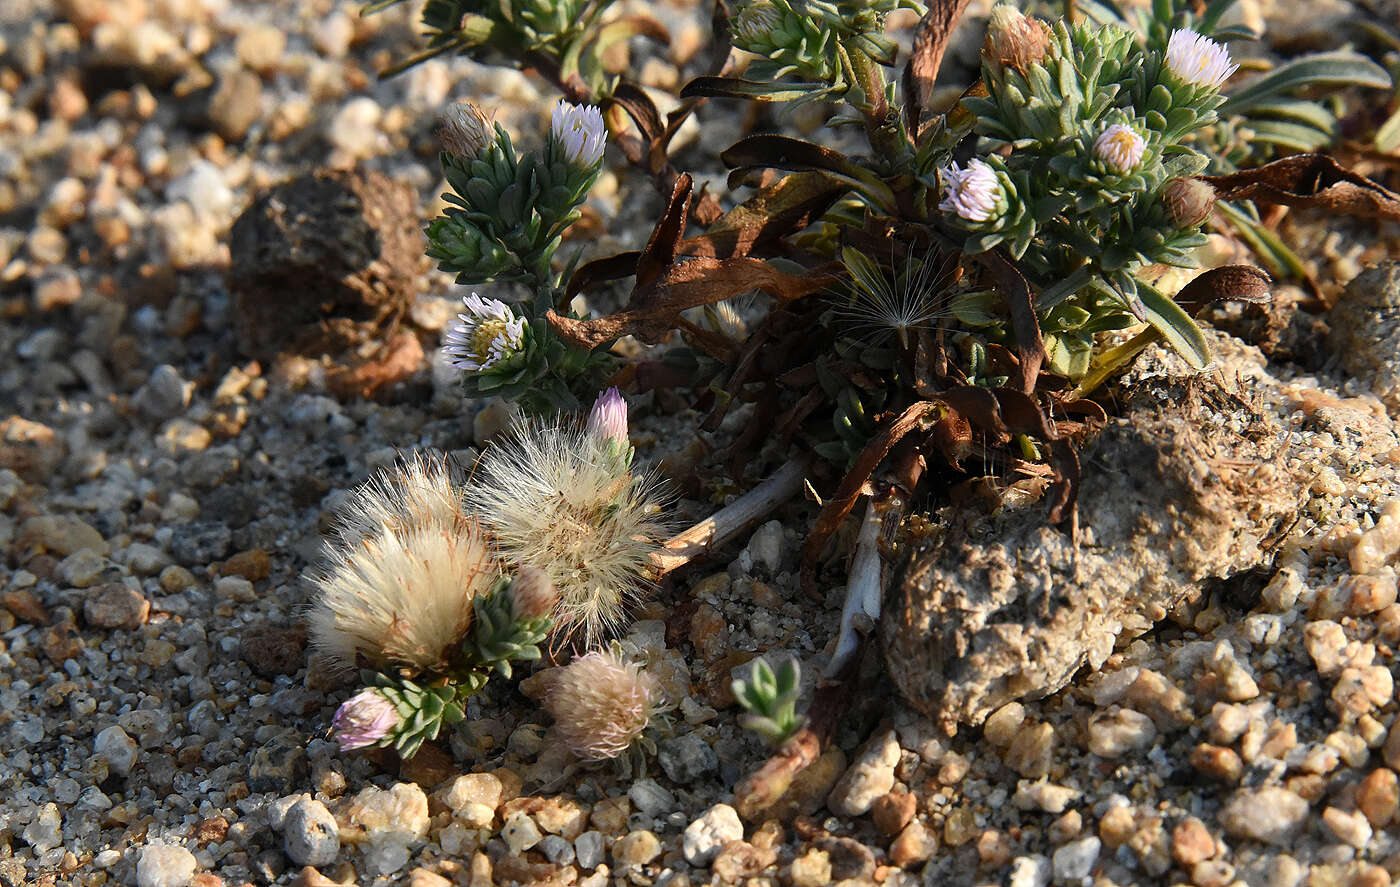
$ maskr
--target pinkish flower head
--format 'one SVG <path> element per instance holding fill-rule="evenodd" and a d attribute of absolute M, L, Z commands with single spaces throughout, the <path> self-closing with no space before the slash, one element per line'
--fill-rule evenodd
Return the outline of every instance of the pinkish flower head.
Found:
<path fill-rule="evenodd" d="M 1131 127 L 1124 124 L 1113 124 L 1106 128 L 1096 139 L 1093 150 L 1096 158 L 1118 174 L 1126 174 L 1140 163 L 1145 151 L 1146 143 L 1142 136 Z"/>
<path fill-rule="evenodd" d="M 616 387 L 612 387 L 600 394 L 591 409 L 587 421 L 587 433 L 602 443 L 613 442 L 624 448 L 629 445 L 627 411 L 627 404 Z"/>
<path fill-rule="evenodd" d="M 1177 29 L 1172 32 L 1165 53 L 1165 65 L 1169 71 L 1188 84 L 1206 89 L 1219 89 L 1238 68 L 1238 64 L 1233 64 L 1226 47 L 1190 29 Z"/>
<path fill-rule="evenodd" d="M 372 746 L 391 733 L 401 722 L 395 705 L 377 689 L 365 689 L 349 699 L 339 707 L 332 720 L 332 733 L 342 752 Z"/>
<path fill-rule="evenodd" d="M 955 163 L 941 171 L 945 194 L 939 205 L 940 210 L 953 213 L 965 220 L 973 222 L 986 222 L 1001 211 L 1004 194 L 995 170 L 982 160 L 973 157 L 966 167 L 960 167 Z"/>

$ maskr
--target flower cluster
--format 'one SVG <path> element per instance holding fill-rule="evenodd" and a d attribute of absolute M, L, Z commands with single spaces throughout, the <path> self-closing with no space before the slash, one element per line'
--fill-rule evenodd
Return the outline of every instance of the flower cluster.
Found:
<path fill-rule="evenodd" d="M 418 456 L 358 488 L 326 549 L 326 564 L 309 575 L 316 591 L 307 617 L 314 645 L 332 663 L 344 668 L 362 667 L 367 688 L 343 703 L 333 719 L 332 734 L 343 750 L 390 745 L 406 757 L 464 716 L 465 701 L 494 675 L 511 678 L 514 664 L 540 659 L 540 646 L 553 631 L 564 637 L 579 631 L 591 645 L 620 620 L 623 605 L 648 583 L 662 527 L 656 518 L 655 484 L 649 477 L 632 474 L 626 402 L 615 388 L 602 393 L 585 419 L 523 423 L 508 440 L 487 450 L 472 482 L 459 486 L 443 459 Z M 502 309 L 473 296 L 468 308 L 503 325 Z M 619 735 L 638 732 L 650 716 L 650 702 L 640 710 L 640 726 L 623 726 Z"/>
<path fill-rule="evenodd" d="M 1120 27 L 1036 23 L 1008 5 L 995 8 L 983 53 L 983 76 L 988 96 L 963 100 L 988 153 L 939 170 L 940 210 L 968 235 L 963 249 L 975 254 L 1005 243 L 1042 294 L 1043 329 L 1052 370 L 1077 378 L 1086 370 L 1095 334 L 1141 318 L 1169 333 L 1169 342 L 1200 341 L 1191 320 L 1180 312 L 1155 310 L 1140 298 L 1137 270 L 1154 264 L 1191 265 L 1204 236 L 1198 230 L 1210 208 L 1197 193 L 1183 194 L 1183 184 L 1205 167 L 1209 158 L 1192 148 L 1192 138 L 1215 121 L 1220 88 L 1236 69 L 1224 47 L 1202 34 L 1178 28 L 1157 42 Z M 1187 359 L 1202 366 L 1209 356 L 1192 352 Z"/>

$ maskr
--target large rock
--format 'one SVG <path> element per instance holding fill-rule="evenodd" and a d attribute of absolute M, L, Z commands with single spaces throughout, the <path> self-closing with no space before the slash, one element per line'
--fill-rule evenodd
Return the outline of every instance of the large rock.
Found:
<path fill-rule="evenodd" d="M 281 351 L 332 352 L 355 346 L 371 338 L 387 337 L 407 310 L 426 264 L 416 196 L 408 185 L 391 181 L 377 171 L 324 171 L 294 179 L 262 193 L 233 224 L 230 240 L 231 255 L 230 286 L 235 298 L 235 326 L 240 349 L 249 356 L 269 360 Z"/>
<path fill-rule="evenodd" d="M 1387 262 L 1363 272 L 1352 281 L 1328 316 L 1333 331 L 1329 342 L 1349 373 L 1368 384 L 1394 415 L 1400 415 L 1400 262 Z"/>
<path fill-rule="evenodd" d="M 1120 638 L 1140 635 L 1211 578 L 1228 576 L 1260 563 L 1262 542 L 1285 529 L 1305 498 L 1302 482 L 1285 472 L 1286 457 L 1274 458 L 1285 431 L 1273 415 L 1257 413 L 1249 400 L 1259 389 L 1273 385 L 1272 400 L 1283 395 L 1263 372 L 1259 353 L 1219 334 L 1214 343 L 1231 387 L 1216 382 L 1219 373 L 1192 375 L 1176 357 L 1156 346 L 1141 357 L 1120 397 L 1124 409 L 1082 453 L 1078 546 L 1066 529 L 1047 525 L 1045 502 L 988 515 L 965 508 L 950 509 L 947 531 L 915 548 L 896 572 L 883 626 L 889 672 L 907 699 L 952 734 L 960 721 L 977 725 L 1003 704 L 1018 698 L 1043 696 L 1062 688 L 1082 666 L 1100 667 Z M 1237 368 L 1248 379 L 1242 383 L 1232 379 Z"/>

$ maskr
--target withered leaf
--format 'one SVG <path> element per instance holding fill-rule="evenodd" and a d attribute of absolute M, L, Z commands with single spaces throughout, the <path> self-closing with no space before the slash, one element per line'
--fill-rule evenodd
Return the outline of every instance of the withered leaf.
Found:
<path fill-rule="evenodd" d="M 1041 367 L 1047 357 L 1038 319 L 1035 312 L 1033 298 L 1027 281 L 1011 260 L 999 249 L 983 253 L 982 258 L 997 280 L 1006 297 L 1011 314 L 1013 331 L 1016 339 L 1016 354 L 1019 360 L 1019 389 L 1028 394 L 1034 391 Z"/>
<path fill-rule="evenodd" d="M 1256 202 L 1306 208 L 1319 208 L 1333 213 L 1400 222 L 1400 196 L 1376 183 L 1342 166 L 1332 158 L 1318 153 L 1306 153 L 1283 158 L 1256 168 L 1225 175 L 1199 177 L 1215 188 L 1219 197 L 1228 200 L 1251 200 Z"/>
<path fill-rule="evenodd" d="M 951 36 L 970 0 L 931 0 L 916 30 L 911 55 L 903 73 L 904 94 L 906 98 L 906 125 L 910 133 L 917 133 L 919 118 L 932 90 Z"/>
<path fill-rule="evenodd" d="M 1180 290 L 1175 299 L 1182 309 L 1194 317 L 1206 306 L 1215 302 L 1229 300 L 1263 303 L 1270 301 L 1272 280 L 1266 272 L 1252 266 L 1242 265 L 1229 265 L 1205 271 Z"/>
<path fill-rule="evenodd" d="M 805 227 L 829 208 L 847 187 L 844 183 L 822 172 L 800 172 L 789 175 L 770 185 L 723 216 L 703 234 L 686 240 L 681 247 L 681 252 L 688 255 L 722 257 L 748 255 L 758 243 L 793 233 Z"/>

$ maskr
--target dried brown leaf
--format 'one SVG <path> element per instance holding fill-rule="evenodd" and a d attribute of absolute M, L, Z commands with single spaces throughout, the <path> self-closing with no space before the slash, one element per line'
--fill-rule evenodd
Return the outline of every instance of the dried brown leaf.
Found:
<path fill-rule="evenodd" d="M 1199 177 L 1216 189 L 1219 198 L 1229 200 L 1250 200 L 1261 203 L 1320 209 L 1333 213 L 1400 222 L 1400 196 L 1372 181 L 1340 165 L 1335 159 L 1322 154 L 1310 153 L 1290 156 L 1256 168 L 1226 175 Z"/>

